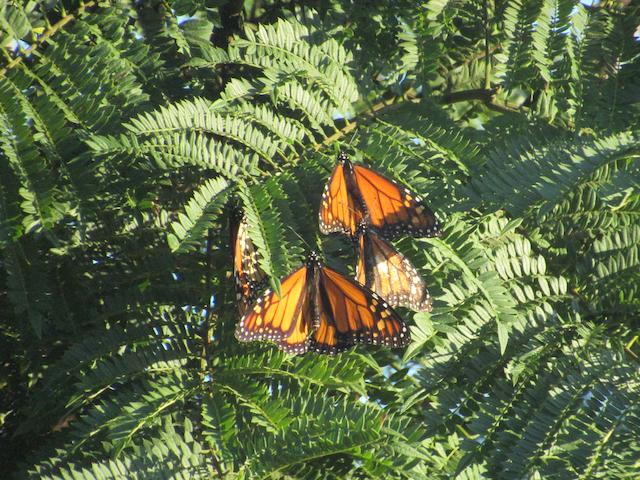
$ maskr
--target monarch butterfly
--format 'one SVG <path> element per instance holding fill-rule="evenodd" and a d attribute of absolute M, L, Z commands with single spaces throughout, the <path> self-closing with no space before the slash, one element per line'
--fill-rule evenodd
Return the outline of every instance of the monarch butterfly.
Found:
<path fill-rule="evenodd" d="M 233 211 L 230 218 L 230 224 L 231 244 L 233 263 L 233 273 L 236 292 L 236 298 L 240 314 L 243 315 L 256 299 L 258 291 L 266 284 L 266 277 L 264 273 L 258 265 L 257 252 L 251 240 L 248 235 L 246 217 L 239 211 Z"/>
<path fill-rule="evenodd" d="M 372 291 L 328 267 L 323 266 L 316 253 L 311 252 L 305 263 L 281 281 L 281 296 L 268 290 L 257 300 L 252 309 L 244 314 L 237 326 L 236 337 L 242 341 L 265 340 L 274 341 L 284 351 L 295 354 L 300 354 L 310 350 L 322 353 L 335 354 L 356 343 L 368 343 L 393 347 L 406 346 L 410 340 L 410 334 L 404 322 L 382 298 Z"/>
<path fill-rule="evenodd" d="M 431 209 L 425 205 L 420 197 L 374 170 L 359 164 L 352 164 L 344 151 L 338 155 L 338 163 L 335 167 L 323 193 L 319 215 L 320 231 L 325 234 L 340 232 L 353 238 L 361 221 L 365 221 L 374 227 L 386 238 L 392 238 L 402 234 L 431 237 L 439 235 L 441 226 Z"/>
<path fill-rule="evenodd" d="M 432 311 L 432 299 L 423 280 L 415 268 L 408 259 L 365 224 L 360 223 L 357 233 L 357 255 L 356 280 L 378 294 L 393 306 L 405 306 L 417 311 Z"/>

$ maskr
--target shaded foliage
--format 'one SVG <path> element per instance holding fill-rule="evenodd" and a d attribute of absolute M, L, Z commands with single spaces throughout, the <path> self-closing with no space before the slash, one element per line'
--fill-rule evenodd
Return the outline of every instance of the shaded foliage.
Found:
<path fill-rule="evenodd" d="M 640 57 L 638 2 L 601 2 L 589 7 L 573 0 L 396 2 L 319 1 L 304 9 L 280 2 L 178 2 L 14 2 L 0 5 L 0 313 L 0 459 L 17 478 L 480 478 L 635 478 L 640 474 L 639 333 L 640 145 L 638 140 Z M 432 313 L 401 312 L 411 325 L 413 343 L 403 352 L 361 347 L 339 355 L 290 357 L 265 344 L 239 344 L 233 336 L 237 315 L 228 241 L 228 202 L 243 205 L 260 264 L 274 285 L 303 259 L 308 248 L 321 248 L 328 264 L 353 275 L 352 247 L 345 239 L 318 235 L 317 204 L 340 147 L 417 191 L 445 221 L 444 236 L 433 239 L 402 239 L 394 243 L 419 268 L 435 301 Z"/>

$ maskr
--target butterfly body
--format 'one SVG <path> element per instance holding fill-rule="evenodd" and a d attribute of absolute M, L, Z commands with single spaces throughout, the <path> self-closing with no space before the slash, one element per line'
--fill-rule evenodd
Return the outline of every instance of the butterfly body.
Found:
<path fill-rule="evenodd" d="M 265 340 L 274 342 L 283 350 L 296 355 L 310 350 L 322 353 L 334 354 L 344 350 L 357 343 L 368 343 L 395 347 L 406 346 L 410 340 L 410 334 L 403 321 L 380 296 L 321 263 L 316 254 L 312 252 L 304 264 L 282 280 L 280 296 L 268 289 L 243 316 L 237 326 L 236 337 L 242 341 Z"/>
<path fill-rule="evenodd" d="M 360 224 L 357 233 L 357 255 L 356 280 L 378 294 L 394 307 L 403 306 L 418 311 L 430 311 L 432 307 L 432 299 L 420 274 L 410 261 L 401 253 L 365 224 Z"/>
<path fill-rule="evenodd" d="M 421 237 L 430 237 L 440 235 L 441 224 L 431 210 L 420 197 L 401 185 L 370 168 L 360 164 L 355 164 L 350 161 L 346 153 L 341 152 L 338 157 L 338 162 L 334 169 L 322 195 L 319 217 L 320 231 L 325 234 L 334 233 L 342 233 L 352 238 L 356 236 L 358 225 L 363 221 L 376 229 L 384 238 L 393 238 L 403 234 Z"/>

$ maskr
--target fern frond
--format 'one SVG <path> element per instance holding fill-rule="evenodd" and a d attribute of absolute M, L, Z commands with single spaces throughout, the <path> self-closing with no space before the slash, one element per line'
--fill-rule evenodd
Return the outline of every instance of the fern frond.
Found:
<path fill-rule="evenodd" d="M 238 37 L 228 53 L 230 61 L 245 63 L 268 69 L 273 63 L 279 63 L 279 68 L 290 73 L 302 71 L 312 84 L 317 84 L 339 110 L 345 111 L 357 97 L 357 89 L 349 74 L 345 71 L 345 66 L 350 60 L 350 55 L 332 39 L 324 39 L 316 45 L 311 45 L 301 39 L 311 38 L 313 33 L 305 26 L 296 22 L 278 20 L 275 25 L 261 25 L 256 32 L 245 30 L 246 39 Z"/>
<path fill-rule="evenodd" d="M 131 120 L 125 127 L 138 137 L 150 135 L 155 136 L 167 136 L 174 132 L 202 132 L 219 137 L 226 138 L 243 146 L 259 155 L 264 161 L 271 162 L 276 153 L 283 156 L 281 140 L 275 136 L 267 137 L 262 131 L 251 124 L 227 115 L 220 115 L 211 111 L 211 106 L 202 100 L 194 102 L 185 101 L 169 107 L 163 107 L 157 112 L 144 114 Z"/>
<path fill-rule="evenodd" d="M 242 200 L 247 219 L 248 233 L 255 245 L 259 254 L 259 262 L 262 269 L 270 278 L 272 286 L 279 293 L 279 279 L 288 274 L 294 266 L 286 238 L 285 230 L 280 218 L 280 213 L 274 204 L 273 197 L 267 185 L 253 185 L 249 187 L 240 183 L 239 195 Z"/>
<path fill-rule="evenodd" d="M 271 96 L 275 104 L 283 104 L 294 110 L 302 112 L 305 119 L 318 134 L 324 135 L 324 130 L 322 126 L 334 126 L 334 121 L 332 115 L 333 111 L 330 102 L 317 92 L 310 89 L 296 79 L 277 70 L 271 69 L 265 69 L 263 72 L 265 76 L 260 79 L 265 86 L 264 93 Z"/>
<path fill-rule="evenodd" d="M 21 186 L 19 191 L 23 200 L 21 206 L 25 214 L 23 222 L 26 232 L 46 230 L 50 230 L 61 217 L 60 206 L 56 204 L 56 191 L 47 165 L 40 157 L 37 146 L 30 134 L 26 125 L 31 116 L 20 106 L 21 97 L 25 106 L 30 109 L 30 104 L 13 83 L 4 78 L 0 80 L 0 126 L 5 133 L 2 138 L 2 151 L 20 180 Z"/>
<path fill-rule="evenodd" d="M 616 135 L 583 142 L 578 146 L 567 147 L 566 139 L 560 139 L 544 146 L 524 145 L 507 145 L 505 150 L 491 152 L 484 172 L 472 184 L 475 192 L 483 192 L 486 198 L 491 198 L 492 205 L 506 208 L 510 212 L 517 215 L 537 206 L 543 213 L 552 209 L 576 188 L 598 174 L 598 170 L 624 158 L 635 155 L 639 144 L 633 133 L 623 132 Z M 524 182 L 528 178 L 540 178 L 536 183 Z"/>
<path fill-rule="evenodd" d="M 88 142 L 89 147 L 98 155 L 122 157 L 130 158 L 131 156 L 145 158 L 151 157 L 160 169 L 173 169 L 186 165 L 199 166 L 210 169 L 232 180 L 241 175 L 252 176 L 256 170 L 259 158 L 256 154 L 248 154 L 228 144 L 224 144 L 195 133 L 189 134 L 182 133 L 169 136 L 159 136 L 147 141 L 140 143 L 134 135 L 122 135 L 118 137 L 107 136 L 103 137 L 97 135 L 92 137 Z"/>
<path fill-rule="evenodd" d="M 132 399 L 130 391 L 124 391 L 117 394 L 108 400 L 101 401 L 91 410 L 81 417 L 74 425 L 74 432 L 82 439 L 73 446 L 76 451 L 87 442 L 102 437 L 109 440 L 110 446 L 114 454 L 119 454 L 124 448 L 129 446 L 137 432 L 142 429 L 152 427 L 160 418 L 168 415 L 187 398 L 194 395 L 200 387 L 195 381 L 179 371 L 175 370 L 157 380 L 150 382 L 142 382 L 132 385 L 134 390 L 140 393 L 140 398 Z"/>
<path fill-rule="evenodd" d="M 276 433 L 284 429 L 291 421 L 292 412 L 284 403 L 281 399 L 273 398 L 270 394 L 267 386 L 256 383 L 247 382 L 246 379 L 231 378 L 227 377 L 215 387 L 222 393 L 227 394 L 240 409 L 246 409 L 250 415 L 251 423 L 263 428 L 267 432 Z"/>
<path fill-rule="evenodd" d="M 306 357 L 292 365 L 285 361 L 285 357 L 281 352 L 264 354 L 246 355 L 235 357 L 224 357 L 221 361 L 222 375 L 232 378 L 241 375 L 252 376 L 256 378 L 267 376 L 279 377 L 285 380 L 292 380 L 309 385 L 336 388 L 347 386 L 349 390 L 364 394 L 364 386 L 363 371 L 367 364 L 356 356 L 343 357 L 341 362 L 332 362 L 326 358 Z"/>
<path fill-rule="evenodd" d="M 167 234 L 168 244 L 173 252 L 185 252 L 196 249 L 201 245 L 207 229 L 212 227 L 215 221 L 220 214 L 226 199 L 224 193 L 229 187 L 229 183 L 221 178 L 214 178 L 207 181 L 198 188 L 191 199 L 185 206 L 185 214 L 178 214 L 178 220 L 171 224 L 174 233 Z"/>
<path fill-rule="evenodd" d="M 186 417 L 181 423 L 166 421 L 158 438 L 143 441 L 140 445 L 136 445 L 132 454 L 122 455 L 116 459 L 110 459 L 90 464 L 67 463 L 51 461 L 31 467 L 28 472 L 28 478 L 58 479 L 63 478 L 80 477 L 93 480 L 104 479 L 117 479 L 125 477 L 136 479 L 141 479 L 166 475 L 169 472 L 181 472 L 191 478 L 210 478 L 212 471 L 212 467 L 203 455 L 204 447 L 194 439 L 193 425 Z M 59 452 L 61 458 L 64 452 Z"/>
<path fill-rule="evenodd" d="M 159 2 L 0 2 L 0 444 L 0 461 L 17 478 L 255 478 L 330 479 L 639 478 L 638 360 L 640 171 L 638 165 L 640 50 L 637 31 L 640 8 L 633 2 L 558 0 L 435 0 L 416 7 L 415 2 L 323 2 L 320 13 L 279 2 L 208 2 L 202 0 L 170 0 Z M 353 275 L 353 246 L 342 236 L 318 236 L 317 207 L 340 148 L 422 196 L 445 226 L 442 238 L 397 238 L 393 246 L 409 258 L 425 281 L 434 300 L 433 312 L 398 312 L 412 329 L 412 344 L 404 351 L 360 345 L 338 355 L 286 356 L 276 345 L 238 342 L 234 336 L 238 315 L 223 204 L 232 191 L 239 195 L 260 264 L 277 292 L 279 280 L 300 266 L 306 248 L 317 249 L 331 266 Z"/>
<path fill-rule="evenodd" d="M 506 347 L 508 333 L 516 318 L 515 301 L 503 284 L 499 279 L 498 272 L 489 267 L 485 256 L 477 244 L 468 238 L 470 231 L 464 228 L 461 222 L 456 229 L 448 231 L 446 242 L 442 240 L 430 240 L 434 247 L 432 263 L 441 265 L 448 263 L 462 275 L 458 282 L 445 288 L 444 300 L 450 305 L 456 305 L 460 308 L 464 309 L 471 320 L 477 326 L 491 319 L 496 322 L 499 341 L 503 352 Z M 474 305 L 465 305 L 471 297 L 478 302 Z"/>

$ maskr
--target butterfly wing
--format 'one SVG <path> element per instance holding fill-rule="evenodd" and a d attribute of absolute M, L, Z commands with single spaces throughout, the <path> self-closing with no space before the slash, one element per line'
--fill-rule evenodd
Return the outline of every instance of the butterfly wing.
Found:
<path fill-rule="evenodd" d="M 440 234 L 441 225 L 430 208 L 424 204 L 421 198 L 392 180 L 373 170 L 362 165 L 353 165 L 353 175 L 361 198 L 367 210 L 369 224 L 373 225 L 385 238 L 391 238 L 403 234 L 422 237 L 432 237 Z"/>
<path fill-rule="evenodd" d="M 302 308 L 302 316 L 299 320 L 293 332 L 280 340 L 276 341 L 278 348 L 290 354 L 302 354 L 307 352 L 310 348 L 311 340 L 309 334 L 312 329 L 314 315 L 312 303 L 308 300 L 308 296 Z"/>
<path fill-rule="evenodd" d="M 325 350 L 327 354 L 340 351 L 355 343 L 366 343 L 396 347 L 406 346 L 410 341 L 410 334 L 404 322 L 382 298 L 364 286 L 360 285 L 328 267 L 321 267 L 319 271 L 317 302 L 317 313 L 320 323 L 314 335 L 313 349 Z"/>
<path fill-rule="evenodd" d="M 367 230 L 360 233 L 358 240 L 358 260 L 356 272 L 356 280 L 378 294 L 392 306 L 404 306 L 417 311 L 432 311 L 432 299 L 421 276 L 411 262 L 391 245 L 372 231 Z"/>
<path fill-rule="evenodd" d="M 281 281 L 281 297 L 268 289 L 255 303 L 252 309 L 247 312 L 241 319 L 236 328 L 236 337 L 241 341 L 250 341 L 261 340 L 274 341 L 283 350 L 289 353 L 298 354 L 306 352 L 309 344 L 308 338 L 312 325 L 308 292 L 309 282 L 308 267 L 303 265 Z"/>
<path fill-rule="evenodd" d="M 343 161 L 339 161 L 337 165 L 335 166 L 329 181 L 325 187 L 322 197 L 319 215 L 319 221 L 320 231 L 324 234 L 339 232 L 350 236 L 354 236 L 359 222 L 362 218 L 362 209 L 358 201 L 352 194 L 349 188 L 349 180 L 346 175 Z"/>
<path fill-rule="evenodd" d="M 264 273 L 260 268 L 258 262 L 257 252 L 253 243 L 248 235 L 248 228 L 245 216 L 240 213 L 232 213 L 230 229 L 231 233 L 231 243 L 233 262 L 233 273 L 236 292 L 236 298 L 240 314 L 243 315 L 256 299 L 258 292 L 266 283 L 266 277 Z"/>
<path fill-rule="evenodd" d="M 314 294 L 314 303 L 316 311 L 317 327 L 314 331 L 310 346 L 310 350 L 323 354 L 333 355 L 344 351 L 353 346 L 354 343 L 347 334 L 338 331 L 336 323 L 332 317 L 330 308 L 325 308 L 330 303 L 324 290 L 320 288 L 318 281 Z"/>
<path fill-rule="evenodd" d="M 318 353 L 325 354 L 334 355 L 350 348 L 355 344 L 350 340 L 349 336 L 338 332 L 336 324 L 325 310 L 320 316 L 319 327 L 313 332 L 313 337 L 310 341 L 310 345 L 309 349 Z"/>

